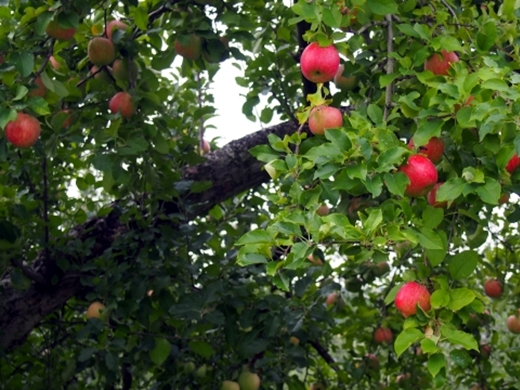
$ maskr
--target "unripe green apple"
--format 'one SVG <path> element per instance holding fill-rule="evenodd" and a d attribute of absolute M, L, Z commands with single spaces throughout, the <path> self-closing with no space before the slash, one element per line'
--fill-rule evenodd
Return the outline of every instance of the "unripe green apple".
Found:
<path fill-rule="evenodd" d="M 126 82 L 126 83 L 133 82 L 137 79 L 139 72 L 139 68 L 136 62 L 127 58 L 122 59 L 117 59 L 113 62 L 112 67 L 112 74 L 115 79 L 119 81 Z"/>
<path fill-rule="evenodd" d="M 233 381 L 232 381 L 227 380 L 222 383 L 221 390 L 240 390 L 240 387 L 238 383 Z"/>
<path fill-rule="evenodd" d="M 94 65 L 98 66 L 109 65 L 114 61 L 115 57 L 115 49 L 114 45 L 111 40 L 107 38 L 99 37 L 95 37 L 89 42 L 88 47 L 88 55 L 90 62 Z"/>
<path fill-rule="evenodd" d="M 258 374 L 250 372 L 245 371 L 240 374 L 238 379 L 238 383 L 240 387 L 240 390 L 258 390 L 261 382 L 259 377 Z"/>

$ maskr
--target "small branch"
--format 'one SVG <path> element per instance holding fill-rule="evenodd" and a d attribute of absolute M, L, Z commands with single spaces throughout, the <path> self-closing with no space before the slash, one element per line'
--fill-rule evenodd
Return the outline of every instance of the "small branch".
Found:
<path fill-rule="evenodd" d="M 452 7 L 448 4 L 446 0 L 441 0 L 442 3 L 447 7 L 449 11 L 452 15 L 456 22 L 456 26 L 459 27 L 459 22 L 456 14 Z"/>
<path fill-rule="evenodd" d="M 336 363 L 332 357 L 329 353 L 319 342 L 314 340 L 310 340 L 309 342 L 311 345 L 326 362 L 334 371 L 338 371 L 338 366 L 337 368 Z"/>
<path fill-rule="evenodd" d="M 43 158 L 42 170 L 43 172 L 43 199 L 44 211 L 43 218 L 44 222 L 45 244 L 45 249 L 44 247 L 45 255 L 45 264 L 48 270 L 52 269 L 54 264 L 51 260 L 49 244 L 50 241 L 49 234 L 48 205 L 48 187 L 47 164 L 47 160 L 45 155 Z"/>
<path fill-rule="evenodd" d="M 198 136 L 199 142 L 199 154 L 202 155 L 204 154 L 204 134 L 205 130 L 204 123 L 204 119 L 202 115 L 201 114 L 199 121 L 199 132 Z M 203 96 L 202 85 L 200 76 L 200 72 L 196 72 L 196 79 L 198 87 L 197 94 L 197 100 L 198 108 L 202 110 L 202 100 Z"/>
<path fill-rule="evenodd" d="M 385 17 L 387 24 L 387 63 L 386 72 L 388 75 L 393 73 L 394 69 L 394 60 L 391 55 L 393 51 L 393 30 L 392 17 L 389 13 Z M 385 123 L 387 121 L 391 107 L 393 91 L 394 84 L 392 81 L 386 88 L 385 98 L 384 119 Z"/>
<path fill-rule="evenodd" d="M 32 280 L 41 286 L 46 286 L 47 284 L 45 278 L 40 274 L 34 271 L 29 267 L 25 266 L 21 260 L 17 260 L 13 258 L 12 260 L 11 258 L 11 263 L 14 267 L 19 268 L 26 277 Z"/>

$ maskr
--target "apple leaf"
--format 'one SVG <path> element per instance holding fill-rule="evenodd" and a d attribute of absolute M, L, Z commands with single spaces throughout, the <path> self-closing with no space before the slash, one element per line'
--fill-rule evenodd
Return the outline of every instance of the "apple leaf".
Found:
<path fill-rule="evenodd" d="M 487 52 L 495 43 L 497 39 L 497 32 L 495 23 L 492 21 L 488 21 L 481 27 L 477 35 L 477 47 L 481 50 Z"/>
<path fill-rule="evenodd" d="M 366 3 L 368 3 L 368 7 L 370 11 L 377 15 L 396 14 L 398 10 L 397 4 L 392 0 L 370 0 Z"/>
<path fill-rule="evenodd" d="M 476 267 L 479 259 L 479 255 L 475 251 L 471 250 L 466 250 L 455 255 L 451 260 L 448 267 L 450 273 L 453 279 L 462 279 L 467 277 L 472 274 Z"/>
<path fill-rule="evenodd" d="M 464 369 L 465 368 L 469 367 L 470 364 L 472 364 L 473 360 L 466 350 L 457 349 L 450 351 L 450 360 L 452 361 L 460 367 Z"/>
<path fill-rule="evenodd" d="M 169 342 L 163 338 L 155 338 L 155 345 L 154 349 L 149 352 L 150 359 L 157 365 L 163 364 L 168 357 L 171 351 L 171 346 Z"/>
<path fill-rule="evenodd" d="M 430 300 L 431 306 L 435 309 L 441 308 L 442 307 L 446 307 L 450 302 L 450 294 L 445 290 L 440 289 L 442 290 L 437 290 L 432 293 Z"/>
<path fill-rule="evenodd" d="M 409 328 L 402 331 L 396 338 L 394 344 L 394 348 L 396 353 L 398 357 L 412 345 L 417 341 L 424 338 L 424 333 L 416 328 Z"/>
<path fill-rule="evenodd" d="M 393 194 L 399 195 L 400 196 L 404 196 L 404 192 L 407 186 L 410 182 L 408 176 L 402 172 L 398 172 L 394 174 L 389 173 L 385 173 L 384 177 L 384 181 L 389 191 Z"/>
<path fill-rule="evenodd" d="M 26 50 L 23 50 L 18 52 L 18 51 L 13 52 L 10 57 L 10 61 L 14 66 L 16 70 L 20 73 L 22 77 L 28 77 L 32 72 L 34 68 L 34 55 Z"/>
<path fill-rule="evenodd" d="M 346 152 L 352 150 L 352 143 L 345 133 L 342 129 L 328 129 L 325 133 L 325 138 L 338 147 L 340 151 Z"/>
<path fill-rule="evenodd" d="M 194 340 L 190 342 L 189 343 L 189 348 L 194 352 L 203 357 L 207 359 L 214 355 L 214 351 L 215 352 L 213 348 L 210 344 L 203 340 Z"/>
<path fill-rule="evenodd" d="M 486 178 L 486 183 L 482 186 L 477 187 L 476 192 L 484 202 L 489 204 L 496 205 L 498 204 L 498 201 L 501 195 L 502 190 L 500 184 L 495 180 L 490 178 Z"/>
<path fill-rule="evenodd" d="M 427 364 L 428 369 L 433 378 L 434 377 L 439 373 L 441 369 L 445 367 L 445 359 L 443 354 L 441 353 L 437 353 L 430 356 L 429 357 Z"/>
<path fill-rule="evenodd" d="M 481 88 L 485 89 L 489 89 L 495 91 L 507 91 L 509 88 L 506 82 L 500 79 L 491 79 L 484 81 L 481 86 Z"/>
<path fill-rule="evenodd" d="M 422 227 L 419 232 L 416 232 L 420 244 L 426 249 L 444 249 L 444 244 L 442 240 L 438 234 L 433 230 L 426 227 Z"/>
<path fill-rule="evenodd" d="M 450 179 L 439 187 L 436 195 L 436 199 L 438 202 L 447 201 L 452 201 L 458 198 L 463 192 L 464 188 L 467 184 L 465 180 L 461 178 L 454 179 Z"/>
<path fill-rule="evenodd" d="M 341 27 L 342 16 L 341 11 L 340 13 L 339 7 L 326 7 L 322 8 L 322 16 L 324 24 L 325 24 L 330 27 L 337 28 Z"/>
<path fill-rule="evenodd" d="M 430 120 L 432 121 L 427 121 L 421 124 L 413 136 L 414 144 L 417 147 L 427 144 L 429 140 L 433 137 L 440 137 L 442 127 L 444 122 L 441 120 Z"/>
<path fill-rule="evenodd" d="M 478 351 L 478 344 L 474 337 L 466 332 L 460 331 L 456 329 L 450 324 L 445 324 L 441 326 L 441 332 L 443 336 L 447 338 L 450 343 L 460 345 L 467 349 L 472 349 Z"/>
<path fill-rule="evenodd" d="M 449 295 L 450 299 L 448 307 L 453 311 L 457 311 L 466 306 L 470 304 L 475 298 L 475 293 L 471 290 L 467 288 L 458 288 L 451 291 Z"/>
<path fill-rule="evenodd" d="M 424 338 L 420 343 L 422 351 L 427 354 L 438 352 L 439 348 L 435 342 L 432 339 L 428 338 Z"/>
<path fill-rule="evenodd" d="M 241 237 L 235 245 L 258 244 L 273 244 L 273 239 L 267 231 L 263 230 L 254 230 L 248 232 Z"/>

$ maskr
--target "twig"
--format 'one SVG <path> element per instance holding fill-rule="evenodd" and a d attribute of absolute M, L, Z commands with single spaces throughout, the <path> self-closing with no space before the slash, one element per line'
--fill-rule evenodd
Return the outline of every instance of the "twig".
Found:
<path fill-rule="evenodd" d="M 384 17 L 387 21 L 387 67 L 386 71 L 387 75 L 392 74 L 394 70 L 394 60 L 391 54 L 393 51 L 393 30 L 392 17 L 389 13 Z M 386 90 L 385 96 L 384 121 L 386 122 L 388 118 L 391 106 L 393 93 L 394 81 L 387 85 Z"/>
<path fill-rule="evenodd" d="M 442 3 L 447 7 L 449 11 L 452 15 L 456 22 L 456 26 L 459 27 L 459 22 L 456 14 L 452 7 L 448 4 L 446 0 L 441 0 Z"/>
<path fill-rule="evenodd" d="M 204 125 L 204 120 L 203 115 L 201 115 L 199 121 L 199 151 L 200 155 L 204 155 L 204 134 L 205 130 Z M 196 79 L 198 87 L 197 94 L 197 100 L 198 108 L 202 110 L 202 85 L 200 76 L 200 72 L 196 72 Z"/>
<path fill-rule="evenodd" d="M 42 166 L 43 176 L 43 197 L 44 213 L 43 218 L 44 222 L 45 244 L 45 260 L 44 262 L 46 266 L 48 272 L 54 265 L 54 263 L 51 263 L 50 254 L 49 244 L 50 240 L 49 235 L 49 230 L 48 207 L 48 187 L 47 164 L 47 160 L 44 154 Z"/>
<path fill-rule="evenodd" d="M 337 368 L 336 363 L 332 357 L 329 353 L 318 341 L 314 340 L 308 340 L 311 345 L 326 362 L 334 371 L 338 371 L 338 366 Z"/>
<path fill-rule="evenodd" d="M 25 266 L 21 260 L 16 259 L 12 258 L 11 263 L 14 267 L 19 268 L 26 277 L 32 280 L 41 286 L 46 286 L 47 284 L 45 278 L 40 274 L 34 271 L 29 267 Z"/>

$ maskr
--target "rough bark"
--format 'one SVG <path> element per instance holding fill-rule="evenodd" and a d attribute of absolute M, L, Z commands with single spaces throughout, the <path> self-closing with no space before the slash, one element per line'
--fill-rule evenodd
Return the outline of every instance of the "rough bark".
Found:
<path fill-rule="evenodd" d="M 188 194 L 182 202 L 189 205 L 189 216 L 194 217 L 205 212 L 218 203 L 256 186 L 269 181 L 269 177 L 262 169 L 262 163 L 258 161 L 247 151 L 254 146 L 267 143 L 267 134 L 274 133 L 281 137 L 297 130 L 298 124 L 287 122 L 251 134 L 230 143 L 221 149 L 207 155 L 206 160 L 199 165 L 185 168 L 184 180 L 209 181 L 213 183 L 212 187 L 202 193 Z M 17 290 L 13 288 L 8 277 L 0 282 L 0 348 L 8 352 L 23 344 L 27 337 L 43 318 L 62 306 L 68 300 L 79 293 L 83 288 L 80 282 L 81 274 L 76 272 L 61 274 L 58 283 L 42 285 L 35 282 L 26 290 Z M 116 237 L 128 230 L 128 224 L 121 223 L 116 206 L 114 212 L 103 218 L 95 218 L 82 225 L 75 227 L 69 234 L 72 238 L 95 243 L 89 253 L 76 261 L 84 263 L 101 254 L 111 247 Z M 46 268 L 42 253 L 34 262 L 31 270 L 49 280 L 51 276 Z M 51 250 L 51 261 L 68 255 Z"/>

